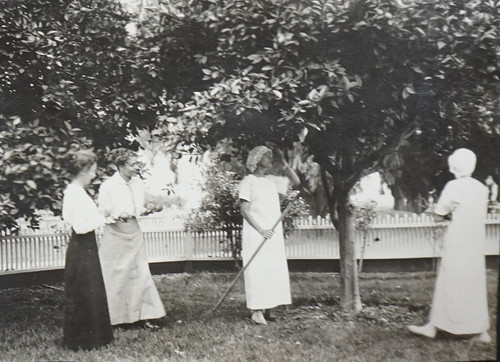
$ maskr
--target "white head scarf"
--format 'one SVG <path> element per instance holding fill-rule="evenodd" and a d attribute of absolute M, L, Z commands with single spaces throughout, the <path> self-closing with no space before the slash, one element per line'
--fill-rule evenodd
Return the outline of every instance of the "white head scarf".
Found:
<path fill-rule="evenodd" d="M 254 172 L 262 157 L 262 156 L 268 152 L 271 152 L 271 150 L 265 146 L 257 146 L 250 151 L 247 159 L 246 166 L 250 171 L 250 172 Z"/>
<path fill-rule="evenodd" d="M 462 177 L 466 177 L 471 176 L 475 168 L 476 164 L 476 155 L 470 150 L 465 148 L 461 148 L 456 150 L 449 156 L 448 161 L 449 169 L 457 178 Z"/>

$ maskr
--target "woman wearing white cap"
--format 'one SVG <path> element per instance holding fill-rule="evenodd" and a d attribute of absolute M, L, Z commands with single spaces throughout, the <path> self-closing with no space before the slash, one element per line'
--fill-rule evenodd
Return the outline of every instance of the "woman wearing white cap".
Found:
<path fill-rule="evenodd" d="M 264 146 L 258 146 L 250 151 L 246 165 L 250 173 L 241 182 L 239 189 L 239 197 L 241 201 L 241 212 L 244 219 L 243 225 L 242 248 L 243 262 L 245 266 L 264 238 L 269 238 L 245 271 L 244 276 L 247 307 L 252 311 L 252 320 L 259 324 L 267 324 L 264 314 L 271 308 L 281 305 L 291 304 L 290 286 L 282 225 L 280 222 L 275 229 L 271 230 L 273 226 L 280 217 L 280 209 L 279 194 L 285 194 L 290 184 L 297 185 L 301 182 L 297 175 L 284 160 L 282 153 L 278 152 L 280 162 L 287 177 L 268 174 L 273 168 L 272 151 Z"/>
<path fill-rule="evenodd" d="M 476 157 L 473 152 L 464 148 L 456 150 L 448 159 L 449 169 L 455 176 L 455 180 L 448 182 L 443 190 L 435 210 L 437 221 L 443 220 L 444 216 L 451 215 L 451 222 L 448 227 L 445 237 L 440 265 L 435 287 L 429 322 L 422 327 L 412 326 L 407 327 L 413 333 L 434 338 L 438 329 L 457 335 L 470 335 L 477 334 L 480 341 L 488 343 L 491 339 L 488 333 L 489 323 L 484 246 L 488 193 L 487 188 L 479 181 L 471 177 L 476 165 Z"/>

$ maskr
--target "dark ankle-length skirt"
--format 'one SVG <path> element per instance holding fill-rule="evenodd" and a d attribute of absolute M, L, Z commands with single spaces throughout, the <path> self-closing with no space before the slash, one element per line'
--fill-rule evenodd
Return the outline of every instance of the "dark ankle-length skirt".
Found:
<path fill-rule="evenodd" d="M 86 234 L 80 234 L 72 233 L 66 255 L 65 278 L 65 307 L 64 332 L 64 345 L 72 349 L 90 349 L 108 344 L 113 340 L 113 334 L 109 314 L 105 288 L 97 248 L 95 235 L 93 231 Z"/>

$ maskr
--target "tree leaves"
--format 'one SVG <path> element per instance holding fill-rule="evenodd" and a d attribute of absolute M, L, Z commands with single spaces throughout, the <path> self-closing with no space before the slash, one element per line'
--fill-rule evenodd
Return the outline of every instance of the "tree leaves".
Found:
<path fill-rule="evenodd" d="M 498 92 L 498 25 L 495 21 L 499 5 L 490 1 L 444 2 L 403 5 L 387 0 L 336 3 L 310 0 L 284 3 L 259 0 L 228 0 L 223 3 L 198 0 L 182 0 L 161 5 L 162 10 L 141 23 L 135 19 L 137 33 L 131 38 L 126 28 L 132 21 L 115 2 L 104 2 L 98 7 L 91 1 L 42 0 L 38 2 L 2 2 L 0 49 L 2 117 L 12 121 L 0 126 L 9 142 L 26 142 L 35 146 L 22 151 L 28 163 L 34 161 L 38 165 L 25 171 L 24 180 L 34 180 L 41 199 L 44 192 L 56 194 L 61 186 L 53 179 L 58 177 L 40 166 L 45 164 L 60 167 L 61 152 L 51 150 L 58 143 L 66 150 L 77 145 L 87 145 L 104 150 L 111 145 L 127 145 L 126 136 L 143 128 L 152 130 L 166 148 L 180 151 L 209 148 L 229 137 L 243 148 L 267 141 L 291 146 L 305 123 L 313 124 L 305 141 L 306 151 L 332 173 L 340 171 L 351 182 L 364 172 L 380 168 L 380 157 L 410 128 L 429 119 L 462 132 L 471 125 L 458 120 L 468 118 L 487 128 Z M 45 188 L 33 175 L 38 172 L 53 181 Z M 33 205 L 25 203 L 17 210 L 29 213 Z M 20 178 L 0 185 L 7 188 Z M 13 188 L 9 194 L 12 198 L 20 190 Z"/>
<path fill-rule="evenodd" d="M 44 208 L 60 213 L 61 193 L 67 178 L 63 170 L 64 156 L 68 149 L 82 147 L 93 147 L 98 151 L 115 144 L 127 144 L 125 137 L 138 128 L 151 126 L 156 120 L 146 116 L 151 104 L 157 102 L 158 97 L 153 97 L 151 93 L 156 92 L 151 81 L 155 76 L 155 68 L 149 68 L 149 73 L 144 73 L 135 65 L 143 63 L 142 56 L 151 60 L 154 49 L 146 51 L 137 49 L 134 44 L 127 46 L 125 26 L 128 20 L 115 2 L 104 2 L 97 8 L 88 0 L 72 1 L 69 7 L 67 0 L 41 0 L 34 2 L 5 1 L 0 4 L 0 41 L 2 73 L 0 80 L 0 98 L 2 102 L 2 112 L 0 116 L 1 162 L 7 166 L 0 169 L 0 189 L 6 197 L 0 206 L 8 211 L 0 216 L 0 229 L 14 226 L 17 218 L 22 217 L 35 220 L 37 209 Z M 125 105 L 136 102 L 144 106 L 138 107 Z"/>
<path fill-rule="evenodd" d="M 178 118 L 176 106 L 168 109 L 193 136 L 189 137 L 181 133 L 163 132 L 162 137 L 186 140 L 195 142 L 203 147 L 216 144 L 220 139 L 230 137 L 244 147 L 255 140 L 292 143 L 306 122 L 322 126 L 307 136 L 308 152 L 332 174 L 340 172 L 352 183 L 362 174 L 381 168 L 381 157 L 399 148 L 406 136 L 425 119 L 448 126 L 456 125 L 462 106 L 454 107 L 453 102 L 463 105 L 485 102 L 486 98 L 475 90 L 478 84 L 489 94 L 494 94 L 498 76 L 494 67 L 498 45 L 489 43 L 492 34 L 498 35 L 498 27 L 487 20 L 498 10 L 495 4 L 477 2 L 457 3 L 426 3 L 400 6 L 395 10 L 393 1 L 371 0 L 362 2 L 337 4 L 314 1 L 282 4 L 258 1 L 230 1 L 224 8 L 214 3 L 202 5 L 197 1 L 175 3 L 184 10 L 185 22 L 165 23 L 163 30 L 170 37 L 169 43 L 183 44 L 175 56 L 186 61 L 176 70 L 185 71 L 186 82 L 180 79 L 179 86 L 173 88 L 170 94 L 196 106 Z M 201 66 L 183 67 L 200 54 L 200 34 L 206 34 L 203 43 L 206 59 L 202 68 L 218 72 L 216 79 L 202 69 L 203 83 L 195 78 Z M 267 130 L 247 128 L 244 118 L 247 109 L 254 109 L 270 122 L 265 123 Z M 214 122 L 201 133 L 197 124 L 203 124 L 206 119 L 226 119 L 222 122 Z M 217 19 L 207 16 L 208 12 L 217 13 Z M 193 93 L 184 91 L 194 85 Z M 233 85 L 237 80 L 239 85 L 236 91 Z"/>

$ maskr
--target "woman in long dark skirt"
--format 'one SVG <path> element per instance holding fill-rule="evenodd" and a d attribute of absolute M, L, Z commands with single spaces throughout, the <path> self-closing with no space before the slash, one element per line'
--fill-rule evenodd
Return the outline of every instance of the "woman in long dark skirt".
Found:
<path fill-rule="evenodd" d="M 91 150 L 82 150 L 71 154 L 68 166 L 68 171 L 74 179 L 67 186 L 64 192 L 63 207 L 63 218 L 73 229 L 66 255 L 65 278 L 65 307 L 64 332 L 64 345 L 71 349 L 90 349 L 106 345 L 112 341 L 113 334 L 109 316 L 106 294 L 98 253 L 95 234 L 94 230 L 105 224 L 105 218 L 98 210 L 96 205 L 84 189 L 95 176 L 96 166 L 96 156 Z"/>

